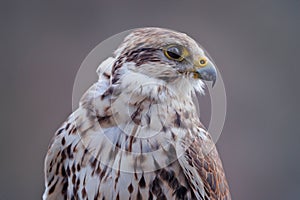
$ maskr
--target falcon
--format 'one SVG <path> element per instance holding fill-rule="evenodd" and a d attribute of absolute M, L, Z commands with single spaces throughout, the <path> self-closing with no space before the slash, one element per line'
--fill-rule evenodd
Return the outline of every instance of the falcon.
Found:
<path fill-rule="evenodd" d="M 187 200 L 191 199 L 206 200 L 230 200 L 231 198 L 221 161 L 212 138 L 200 121 L 193 98 L 196 92 L 203 93 L 205 80 L 215 82 L 217 77 L 216 69 L 213 63 L 198 44 L 186 34 L 160 28 L 137 28 L 127 36 L 111 57 L 101 63 L 97 70 L 99 77 L 98 81 L 90 87 L 82 97 L 78 109 L 72 113 L 57 131 L 49 147 L 45 160 L 45 190 L 42 199 L 74 199 L 129 200 L 152 199 L 156 200 L 173 199 Z"/>

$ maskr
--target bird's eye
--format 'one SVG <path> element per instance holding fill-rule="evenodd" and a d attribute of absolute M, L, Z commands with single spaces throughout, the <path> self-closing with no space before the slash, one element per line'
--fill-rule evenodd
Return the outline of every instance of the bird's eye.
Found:
<path fill-rule="evenodd" d="M 171 60 L 182 61 L 184 59 L 184 55 L 183 48 L 179 46 L 170 46 L 165 49 L 164 48 L 164 53 L 167 58 Z"/>
<path fill-rule="evenodd" d="M 201 67 L 203 67 L 207 65 L 207 59 L 205 58 L 201 58 L 199 62 Z"/>

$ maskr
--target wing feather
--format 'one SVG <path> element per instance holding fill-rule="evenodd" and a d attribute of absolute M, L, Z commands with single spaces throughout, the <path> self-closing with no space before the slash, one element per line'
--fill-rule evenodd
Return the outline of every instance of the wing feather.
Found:
<path fill-rule="evenodd" d="M 61 127 L 56 133 L 50 145 L 46 156 L 44 165 L 46 166 L 44 170 L 45 174 L 45 185 L 46 189 L 43 195 L 43 199 L 53 200 L 56 199 L 66 199 L 67 193 L 68 183 L 68 179 L 65 168 L 64 163 L 67 158 L 66 151 L 66 147 L 74 140 L 75 140 L 77 135 L 73 136 L 68 134 L 74 130 L 75 125 L 69 120 L 64 123 Z"/>
<path fill-rule="evenodd" d="M 99 77 L 98 82 L 91 86 L 83 96 L 80 102 L 80 106 L 74 113 L 70 115 L 66 122 L 58 129 L 49 146 L 44 165 L 45 179 L 45 190 L 42 198 L 46 200 L 63 199 L 68 199 L 68 193 L 67 195 L 69 185 L 68 176 L 70 170 L 67 166 L 68 163 L 72 162 L 72 152 L 79 142 L 80 142 L 81 138 L 77 133 L 77 129 L 80 128 L 81 133 L 90 128 L 90 120 L 86 118 L 88 116 L 98 118 L 96 117 L 101 117 L 101 114 L 106 114 L 101 110 L 95 110 L 95 103 L 101 108 L 106 107 L 102 104 L 108 103 L 98 97 L 107 91 L 109 85 L 112 65 L 114 61 L 114 58 L 108 58 L 107 60 L 103 61 L 97 70 Z M 96 98 L 99 101 L 95 101 Z"/>
<path fill-rule="evenodd" d="M 194 137 L 190 137 L 181 145 L 184 149 L 184 154 L 179 157 L 179 162 L 183 170 L 185 175 L 191 186 L 194 192 L 197 199 L 222 200 L 229 200 L 231 199 L 229 191 L 229 187 L 225 177 L 225 174 L 223 169 L 221 160 L 220 159 L 214 143 L 209 135 L 205 130 L 201 129 L 201 133 Z"/>

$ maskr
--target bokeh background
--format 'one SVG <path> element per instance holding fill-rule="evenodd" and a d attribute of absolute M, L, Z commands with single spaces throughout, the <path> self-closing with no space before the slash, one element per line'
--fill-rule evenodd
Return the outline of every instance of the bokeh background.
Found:
<path fill-rule="evenodd" d="M 72 111 L 72 90 L 76 73 L 87 54 L 99 43 L 110 36 L 119 32 L 137 27 L 156 26 L 168 28 L 188 33 L 207 49 L 220 69 L 226 88 L 228 105 L 225 126 L 217 145 L 228 177 L 233 199 L 246 200 L 272 199 L 289 200 L 300 199 L 300 141 L 299 108 L 300 96 L 299 92 L 300 26 L 300 0 L 261 0 L 241 1 L 237 0 L 219 1 L 94 1 L 62 0 L 26 1 L 0 1 L 0 60 L 1 64 L 0 81 L 1 96 L 0 113 L 0 159 L 0 199 L 40 199 L 44 189 L 43 174 L 43 160 L 46 153 L 48 144 L 54 132 Z"/>

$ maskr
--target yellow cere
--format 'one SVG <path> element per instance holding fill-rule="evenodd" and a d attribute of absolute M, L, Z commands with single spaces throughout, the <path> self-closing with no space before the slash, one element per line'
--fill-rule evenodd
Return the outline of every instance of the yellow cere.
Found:
<path fill-rule="evenodd" d="M 201 58 L 200 58 L 199 62 L 199 66 L 202 67 L 206 66 L 207 64 L 207 58 L 203 57 Z"/>

